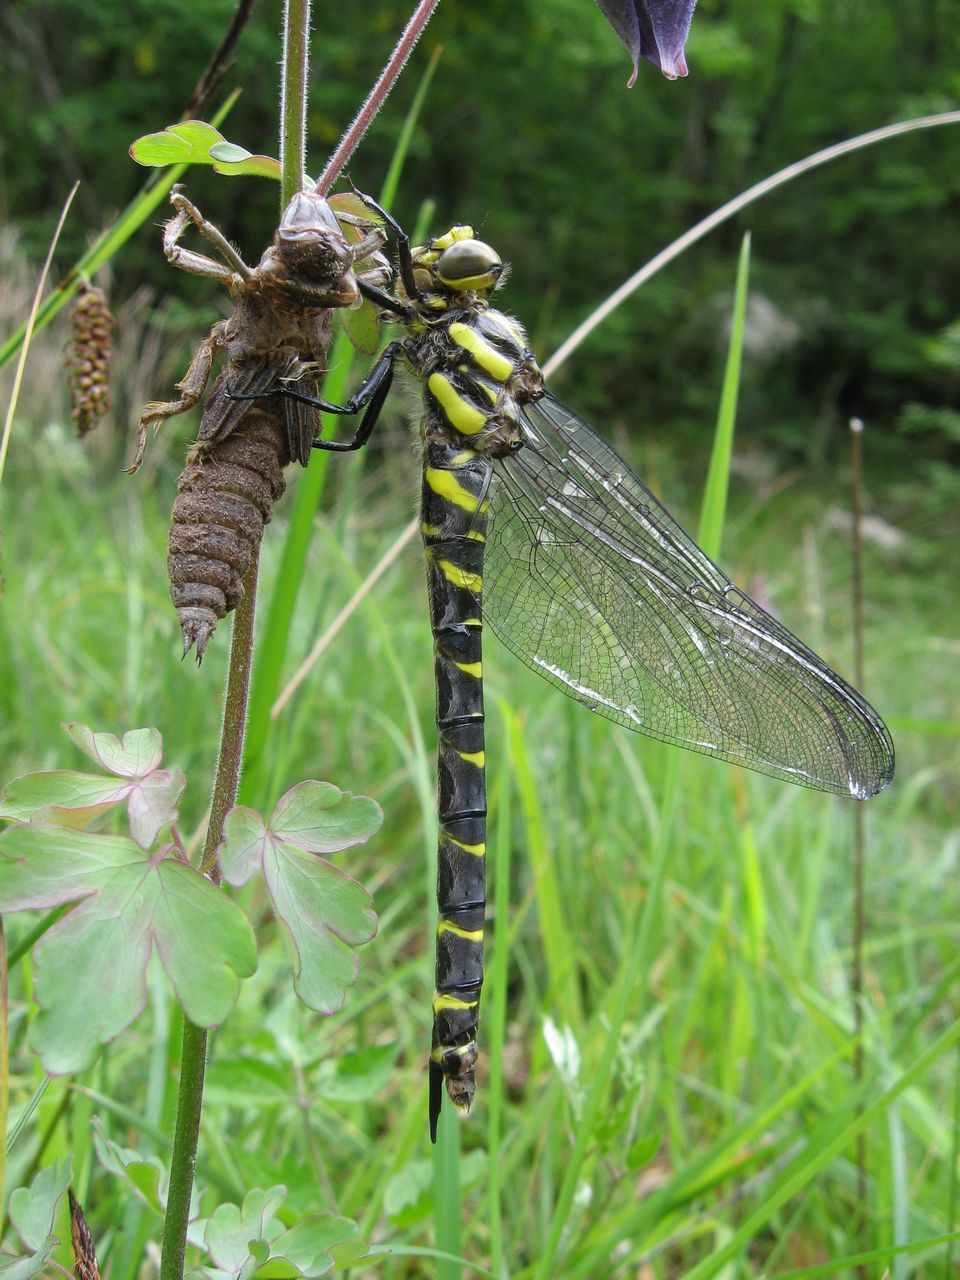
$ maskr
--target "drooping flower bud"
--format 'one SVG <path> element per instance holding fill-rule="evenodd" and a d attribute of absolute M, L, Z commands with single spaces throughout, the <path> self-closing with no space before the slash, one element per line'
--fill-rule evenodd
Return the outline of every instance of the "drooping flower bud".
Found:
<path fill-rule="evenodd" d="M 637 77 L 640 59 L 645 58 L 658 67 L 667 79 L 673 80 L 688 74 L 684 53 L 684 47 L 690 27 L 696 0 L 597 0 L 598 6 L 613 29 L 624 42 L 633 61 L 633 72 L 627 87 L 632 87 Z"/>

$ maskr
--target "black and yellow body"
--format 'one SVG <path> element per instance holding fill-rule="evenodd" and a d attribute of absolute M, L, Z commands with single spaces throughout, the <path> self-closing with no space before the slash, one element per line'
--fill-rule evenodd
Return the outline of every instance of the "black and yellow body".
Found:
<path fill-rule="evenodd" d="M 486 823 L 481 597 L 489 463 L 481 453 L 433 440 L 425 445 L 421 515 L 431 624 L 434 639 L 438 746 L 438 913 L 433 1032 L 430 1063 L 431 1123 L 435 1126 L 443 1077 L 457 1107 L 468 1109 L 473 1097 L 480 993 L 483 974 L 483 938 L 485 909 Z"/>
<path fill-rule="evenodd" d="M 864 800 L 884 788 L 894 777 L 894 751 L 888 730 L 872 707 L 822 660 L 728 579 L 604 439 L 548 391 L 521 325 L 488 303 L 504 272 L 499 255 L 463 225 L 414 249 L 396 222 L 365 197 L 398 237 L 399 282 L 392 294 L 359 280 L 359 290 L 404 327 L 404 337 L 390 343 L 346 406 L 306 396 L 288 382 L 272 391 L 337 414 L 365 413 L 352 441 L 315 440 L 312 447 L 341 451 L 361 448 L 369 439 L 400 359 L 422 389 L 422 526 L 436 667 L 439 796 L 438 917 L 433 1033 L 429 1067 L 431 1135 L 435 1141 L 443 1086 L 458 1109 L 467 1111 L 474 1096 L 485 911 L 486 800 L 481 637 L 484 618 L 503 643 L 564 694 L 626 728 L 807 787 Z"/>
<path fill-rule="evenodd" d="M 482 584 L 492 459 L 510 454 L 520 446 L 520 407 L 543 392 L 540 373 L 521 327 L 509 317 L 489 307 L 485 298 L 501 273 L 499 260 L 490 248 L 473 239 L 472 228 L 459 227 L 411 254 L 418 299 L 401 352 L 423 391 L 423 474 L 421 519 L 435 657 L 438 752 L 438 913 L 433 1031 L 430 1060 L 430 1126 L 435 1140 L 443 1082 L 456 1108 L 468 1111 L 474 1096 L 485 911 L 486 808 L 482 654 Z"/>

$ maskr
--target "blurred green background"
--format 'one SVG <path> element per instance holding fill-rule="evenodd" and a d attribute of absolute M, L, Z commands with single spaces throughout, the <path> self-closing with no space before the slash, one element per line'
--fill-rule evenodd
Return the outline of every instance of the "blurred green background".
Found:
<path fill-rule="evenodd" d="M 503 1079 L 482 1079 L 476 1114 L 462 1132 L 461 1190 L 442 1202 L 426 1142 L 422 1069 L 429 1032 L 433 737 L 430 641 L 418 551 L 408 551 L 387 574 L 265 737 L 248 801 L 266 810 L 289 785 L 311 775 L 375 796 L 386 810 L 384 833 L 344 865 L 374 893 L 381 922 L 344 1015 L 321 1021 L 291 999 L 283 941 L 256 899 L 266 952 L 233 1020 L 217 1035 L 198 1175 L 206 1206 L 282 1180 L 297 1211 L 336 1206 L 378 1243 L 429 1246 L 453 1223 L 444 1245 L 504 1274 L 573 1276 L 854 1275 L 850 1254 L 933 1239 L 956 1224 L 956 1055 L 931 1048 L 956 1024 L 958 915 L 958 447 L 960 443 L 960 127 L 921 132 L 859 153 L 791 183 L 695 246 L 621 307 L 561 369 L 551 385 L 610 438 L 688 527 L 694 526 L 716 417 L 739 240 L 750 229 L 753 258 L 731 500 L 721 563 L 848 677 L 851 667 L 848 417 L 866 420 L 867 691 L 897 739 L 898 781 L 869 805 L 867 1087 L 857 1096 L 850 1073 L 851 806 L 686 757 L 675 811 L 664 799 L 670 752 L 587 716 L 489 642 L 489 768 L 494 822 L 513 851 Z M 359 187 L 377 191 L 430 55 L 444 46 L 393 210 L 410 227 L 431 200 L 433 229 L 469 220 L 514 266 L 502 303 L 523 319 L 542 359 L 621 281 L 701 216 L 754 182 L 822 147 L 885 123 L 960 106 L 960 30 L 954 1 L 700 0 L 688 46 L 689 79 L 668 84 L 646 63 L 628 92 L 629 59 L 589 0 L 445 1 L 349 170 Z M 42 767 L 79 767 L 58 722 L 82 718 L 101 730 L 155 723 L 190 780 L 181 823 L 188 837 L 201 825 L 217 738 L 228 627 L 222 625 L 200 670 L 183 663 L 164 573 L 166 521 L 195 414 L 164 426 L 138 478 L 120 476 L 142 404 L 165 397 L 226 300 L 214 287 L 166 267 L 157 216 L 102 273 L 117 316 L 114 413 L 83 446 L 73 438 L 62 377 L 63 317 L 33 343 L 3 488 L 0 731 L 5 777 Z M 0 316 L 5 333 L 21 323 L 68 186 L 83 179 L 55 260 L 63 270 L 145 180 L 126 154 L 132 139 L 176 121 L 232 11 L 232 3 L 30 1 L 0 11 Z M 165 1156 L 178 1030 L 159 975 L 145 1016 L 82 1081 L 54 1081 L 14 1149 L 8 1186 L 67 1150 L 112 1277 L 136 1276 L 157 1221 L 103 1175 L 90 1148 L 89 1116 L 96 1109 L 119 1141 Z M 364 457 L 341 461 L 328 475 L 283 675 L 288 677 L 412 515 L 419 479 L 402 395 Z M 316 175 L 390 51 L 409 7 L 375 0 L 315 2 L 308 168 Z M 251 150 L 275 154 L 278 4 L 258 5 L 226 85 L 244 90 L 222 131 Z M 278 220 L 276 184 L 191 170 L 185 179 L 196 203 L 255 262 Z M 562 1222 L 554 1215 L 583 1102 L 624 973 L 637 985 L 620 1038 L 614 1089 Z M 816 1163 L 858 1112 L 896 1086 L 904 1091 L 870 1121 L 868 1203 L 858 1204 L 852 1144 Z M 30 1015 L 30 963 L 14 978 L 14 1107 L 26 1107 L 39 1077 L 21 1034 Z M 641 972 L 630 973 L 654 850 L 669 839 L 668 879 Z M 892 1276 L 956 1275 L 941 1244 L 890 1259 Z M 270 598 L 290 497 L 266 532 L 261 591 Z M 398 1256 L 358 1275 L 434 1275 L 438 1263 Z M 544 1033 L 545 1018 L 570 1031 L 580 1072 Z M 490 1161 L 493 1100 L 504 1117 L 501 1155 Z M 353 1092 L 329 1085 L 330 1063 L 345 1063 Z M 392 1075 L 363 1054 L 395 1045 Z"/>

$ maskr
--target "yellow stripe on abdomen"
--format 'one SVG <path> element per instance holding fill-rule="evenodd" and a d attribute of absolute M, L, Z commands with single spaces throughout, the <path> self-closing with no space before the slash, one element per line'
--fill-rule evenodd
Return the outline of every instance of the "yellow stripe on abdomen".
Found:
<path fill-rule="evenodd" d="M 424 472 L 425 481 L 432 491 L 449 502 L 469 512 L 476 512 L 478 508 L 477 498 L 459 482 L 451 471 L 427 466 Z M 481 510 L 486 510 L 489 505 L 486 501 L 479 505 Z M 468 457 L 474 456 L 468 453 Z"/>
<path fill-rule="evenodd" d="M 446 580 L 452 585 L 479 594 L 482 589 L 482 575 L 465 570 L 460 566 L 447 559 L 439 559 L 435 562 Z"/>
<path fill-rule="evenodd" d="M 442 920 L 438 923 L 437 930 L 438 937 L 445 933 L 449 933 L 460 938 L 475 942 L 482 942 L 484 937 L 484 929 L 468 930 L 464 929 L 448 921 Z"/>
<path fill-rule="evenodd" d="M 486 852 L 486 847 L 485 843 L 469 844 L 459 841 L 448 834 L 442 831 L 441 838 L 470 855 L 478 857 L 484 857 Z"/>
<path fill-rule="evenodd" d="M 454 666 L 461 671 L 470 676 L 477 679 L 482 678 L 482 664 L 480 661 L 472 662 L 458 662 L 454 661 Z"/>
<path fill-rule="evenodd" d="M 436 1014 L 445 1010 L 464 1010 L 477 1007 L 479 1000 L 465 1001 L 453 996 L 435 993 L 433 1000 L 433 1009 Z"/>

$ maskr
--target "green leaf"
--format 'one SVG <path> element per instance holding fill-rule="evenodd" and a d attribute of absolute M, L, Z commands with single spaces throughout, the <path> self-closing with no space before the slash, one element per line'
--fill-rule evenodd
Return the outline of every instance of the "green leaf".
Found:
<path fill-rule="evenodd" d="M 380 336 L 377 306 L 368 300 L 362 299 L 351 309 L 342 308 L 337 311 L 336 318 L 342 326 L 354 348 L 362 354 L 370 356 L 377 352 Z M 374 212 L 353 192 L 340 192 L 330 197 L 328 202 L 340 221 L 341 228 L 348 242 L 353 244 L 362 238 L 370 224 L 381 225 L 382 219 Z M 372 258 L 368 257 L 358 261 L 355 265 L 357 273 L 361 273 L 373 266 Z M 361 226 L 356 224 L 352 219 L 360 219 Z"/>
<path fill-rule="evenodd" d="M 306 781 L 292 788 L 279 801 L 270 820 L 270 829 L 278 837 L 311 853 L 334 853 L 367 841 L 382 824 L 382 811 L 376 802 L 366 797 L 350 795 L 329 783 Z"/>
<path fill-rule="evenodd" d="M 20 821 L 46 821 L 72 827 L 85 827 L 109 809 L 126 800 L 132 835 L 142 848 L 150 848 L 162 828 L 174 824 L 178 815 L 176 804 L 186 784 L 181 771 L 161 771 L 162 740 L 157 729 L 130 730 L 121 741 L 110 733 L 94 733 L 88 726 L 76 723 L 64 726 L 79 747 L 113 776 L 108 777 L 71 771 L 28 774 L 10 782 L 0 797 L 0 817 Z"/>
<path fill-rule="evenodd" d="M 95 1117 L 92 1122 L 94 1146 L 101 1164 L 111 1173 L 129 1183 L 140 1200 L 162 1216 L 166 1209 L 168 1178 L 166 1170 L 158 1155 L 145 1156 L 131 1149 L 122 1147 L 108 1137 L 100 1120 Z"/>
<path fill-rule="evenodd" d="M 74 741 L 88 756 L 110 773 L 129 778 L 141 778 L 158 769 L 162 758 L 162 737 L 156 728 L 145 728 L 126 731 L 121 742 L 115 735 L 104 732 L 96 733 L 85 724 L 74 722 L 62 726 Z"/>
<path fill-rule="evenodd" d="M 362 222 L 382 225 L 383 221 L 382 217 L 373 210 L 354 191 L 336 192 L 328 198 L 328 202 L 339 220 L 341 214 L 345 214 Z M 353 227 L 351 223 L 343 222 L 345 232 L 349 235 L 351 230 L 357 232 L 357 228 Z M 352 239 L 358 239 L 363 237 L 356 233 Z"/>
<path fill-rule="evenodd" d="M 322 1276 L 330 1272 L 335 1266 L 350 1266 L 366 1255 L 366 1249 L 360 1241 L 356 1223 L 328 1212 L 321 1212 L 302 1219 L 271 1243 L 271 1259 L 257 1274 L 263 1277 L 277 1277 L 290 1276 L 289 1266 L 295 1267 L 295 1274 L 308 1278 Z"/>
<path fill-rule="evenodd" d="M 212 165 L 217 172 L 230 176 L 243 175 L 264 176 L 280 180 L 280 163 L 271 157 L 252 154 L 244 148 L 226 141 L 214 126 L 200 120 L 188 120 L 168 127 L 161 132 L 146 135 L 136 140 L 129 149 L 131 157 L 139 164 L 149 167 L 164 167 L 170 165 L 201 164 Z"/>
<path fill-rule="evenodd" d="M 161 829 L 175 823 L 179 814 L 176 804 L 185 786 L 184 776 L 179 770 L 171 771 L 158 770 L 143 778 L 118 783 L 115 778 L 69 771 L 29 774 L 13 780 L 0 796 L 0 817 L 23 822 L 40 820 L 72 827 L 85 827 L 111 808 L 126 801 L 132 836 L 141 848 L 151 848 Z"/>
<path fill-rule="evenodd" d="M 697 539 L 709 556 L 716 558 L 719 554 L 725 513 L 740 380 L 749 274 L 751 237 L 748 231 L 742 239 L 735 286 L 730 338 L 707 480 L 702 505 Z"/>
<path fill-rule="evenodd" d="M 651 1133 L 640 1137 L 633 1144 L 627 1154 L 626 1161 L 626 1168 L 631 1171 L 636 1171 L 648 1165 L 657 1154 L 660 1148 L 662 1137 L 661 1133 Z"/>
<path fill-rule="evenodd" d="M 186 1014 L 197 1026 L 210 1027 L 222 1022 L 234 1004 L 241 980 L 256 969 L 256 949 L 251 927 L 240 909 L 190 865 L 168 857 L 150 859 L 128 838 L 90 834 L 52 826 L 19 824 L 0 835 L 0 913 L 81 902 L 46 933 L 36 948 L 36 998 L 41 1010 L 32 1028 L 32 1042 L 46 1070 L 55 1075 L 81 1071 L 93 1062 L 99 1045 L 112 1039 L 142 1011 L 146 1001 L 146 967 L 154 943 Z"/>
<path fill-rule="evenodd" d="M 71 1163 L 69 1156 L 61 1169 L 58 1163 L 38 1172 L 30 1186 L 17 1188 L 10 1197 L 9 1215 L 24 1245 L 31 1251 L 30 1255 L 0 1265 L 0 1275 L 7 1280 L 28 1280 L 44 1271 L 53 1249 L 61 1242 L 52 1232 L 59 1201 L 71 1183 Z"/>
<path fill-rule="evenodd" d="M 398 1047 L 394 1044 L 366 1048 L 357 1052 L 347 1053 L 334 1060 L 327 1059 L 321 1065 L 316 1085 L 318 1095 L 330 1100 L 342 1102 L 365 1102 L 381 1095 L 386 1087 L 392 1075 Z"/>
<path fill-rule="evenodd" d="M 59 1200 L 69 1187 L 71 1178 L 71 1162 L 68 1156 L 61 1170 L 58 1161 L 52 1166 L 38 1171 L 29 1188 L 19 1187 L 11 1194 L 9 1210 L 10 1218 L 23 1242 L 29 1248 L 38 1250 L 52 1231 Z"/>
<path fill-rule="evenodd" d="M 206 1224 L 204 1243 L 212 1261 L 224 1274 L 244 1280 L 267 1261 L 271 1251 L 266 1235 L 286 1194 L 286 1188 L 278 1185 L 267 1191 L 257 1188 L 247 1194 L 241 1208 L 229 1203 L 219 1205 Z"/>
<path fill-rule="evenodd" d="M 355 797 L 327 783 L 307 781 L 290 790 L 279 802 L 268 826 L 255 811 L 238 806 L 227 816 L 220 860 L 225 879 L 234 886 L 243 886 L 258 869 L 262 872 L 275 912 L 288 930 L 298 957 L 295 988 L 303 1003 L 320 1012 L 333 1013 L 343 1005 L 345 989 L 356 980 L 357 961 L 350 948 L 370 940 L 376 932 L 376 920 L 368 893 L 359 885 L 317 853 L 339 851 L 368 839 L 383 819 L 378 804 L 364 797 Z"/>
<path fill-rule="evenodd" d="M 211 146 L 209 154 L 214 164 L 215 171 L 227 176 L 258 176 L 279 180 L 281 173 L 279 162 L 269 156 L 251 153 L 242 147 L 225 141 Z"/>
<path fill-rule="evenodd" d="M 365 298 L 357 308 L 339 308 L 335 313 L 335 319 L 340 323 L 352 346 L 361 354 L 371 356 L 375 354 L 379 345 L 380 329 L 375 305 Z"/>

